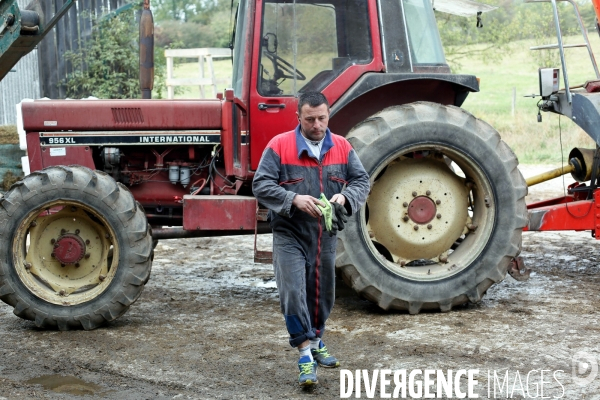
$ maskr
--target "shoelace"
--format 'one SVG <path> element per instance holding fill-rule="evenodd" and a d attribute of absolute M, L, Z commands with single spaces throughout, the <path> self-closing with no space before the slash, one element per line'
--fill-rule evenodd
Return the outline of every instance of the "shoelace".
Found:
<path fill-rule="evenodd" d="M 305 363 L 301 363 L 299 364 L 300 372 L 301 376 L 303 374 L 309 374 L 313 373 L 313 362 L 307 362 Z"/>
<path fill-rule="evenodd" d="M 330 355 L 327 350 L 326 346 L 323 347 L 319 349 L 316 349 L 316 353 L 320 354 L 321 355 L 326 358 L 330 357 Z"/>

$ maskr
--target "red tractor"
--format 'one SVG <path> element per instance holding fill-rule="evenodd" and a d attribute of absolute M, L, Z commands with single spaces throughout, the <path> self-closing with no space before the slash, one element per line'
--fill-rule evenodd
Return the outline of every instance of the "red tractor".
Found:
<path fill-rule="evenodd" d="M 349 139 L 371 177 L 372 189 L 366 206 L 352 217 L 339 237 L 336 268 L 347 284 L 384 309 L 403 309 L 413 313 L 428 309 L 448 311 L 457 305 L 479 301 L 491 284 L 501 281 L 521 248 L 521 232 L 529 220 L 524 199 L 528 188 L 517 167 L 517 158 L 492 127 L 460 108 L 468 94 L 480 90 L 476 76 L 452 74 L 446 63 L 430 0 L 241 0 L 237 11 L 232 88 L 215 100 L 35 101 L 21 105 L 31 174 L 12 187 L 0 201 L 0 299 L 14 307 L 14 313 L 44 328 L 92 329 L 120 317 L 139 296 L 150 275 L 153 247 L 159 239 L 263 233 L 270 229 L 251 190 L 252 178 L 265 146 L 277 134 L 296 126 L 297 94 L 304 91 L 322 91 L 332 105 L 330 130 Z"/>

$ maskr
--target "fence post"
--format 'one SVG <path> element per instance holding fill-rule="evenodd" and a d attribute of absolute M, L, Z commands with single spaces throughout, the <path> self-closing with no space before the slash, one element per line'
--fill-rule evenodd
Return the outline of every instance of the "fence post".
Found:
<path fill-rule="evenodd" d="M 167 64 L 167 98 L 169 99 L 173 99 L 174 97 L 174 89 L 170 81 L 173 77 L 173 57 L 168 55 L 166 56 Z"/>
<path fill-rule="evenodd" d="M 204 55 L 199 55 L 198 59 L 199 61 L 199 68 L 200 78 L 201 82 L 203 80 L 205 76 L 204 71 L 205 73 L 204 64 Z M 201 83 L 199 86 L 200 94 L 200 98 L 205 98 L 204 87 Z"/>
<path fill-rule="evenodd" d="M 216 78 L 214 73 L 213 58 L 211 54 L 209 54 L 205 57 L 207 57 L 207 61 L 210 75 L 212 83 L 211 86 L 212 86 L 213 98 L 216 98 L 217 94 L 217 91 Z"/>
<path fill-rule="evenodd" d="M 515 116 L 516 108 L 516 87 L 513 87 L 512 100 L 512 114 L 513 118 Z"/>

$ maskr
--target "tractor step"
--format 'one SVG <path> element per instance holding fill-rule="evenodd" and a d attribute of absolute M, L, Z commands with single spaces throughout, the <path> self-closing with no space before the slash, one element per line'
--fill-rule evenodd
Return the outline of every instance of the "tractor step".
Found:
<path fill-rule="evenodd" d="M 272 264 L 273 260 L 273 251 L 268 251 L 258 250 L 257 245 L 257 241 L 258 229 L 255 229 L 254 254 L 254 263 Z M 268 209 L 263 209 L 256 207 L 256 227 L 258 227 L 258 221 L 266 222 L 268 215 Z"/>

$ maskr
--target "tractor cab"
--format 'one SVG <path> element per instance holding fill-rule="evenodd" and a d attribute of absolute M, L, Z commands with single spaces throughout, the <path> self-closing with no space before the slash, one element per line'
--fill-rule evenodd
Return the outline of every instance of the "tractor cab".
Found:
<path fill-rule="evenodd" d="M 446 104 L 460 105 L 468 92 L 478 90 L 476 79 L 471 76 L 451 75 L 444 54 L 431 3 L 427 0 L 297 0 L 269 0 L 261 2 L 240 1 L 235 35 L 233 81 L 234 95 L 248 106 L 249 116 L 247 126 L 252 138 L 250 169 L 256 169 L 266 143 L 277 134 L 294 128 L 297 124 L 296 107 L 298 94 L 307 91 L 322 91 L 332 105 L 331 128 L 335 132 L 344 136 L 357 123 L 386 106 L 420 100 L 439 101 Z"/>

